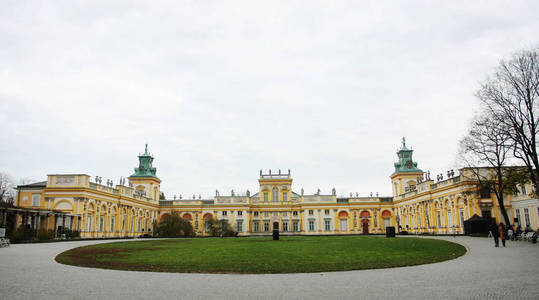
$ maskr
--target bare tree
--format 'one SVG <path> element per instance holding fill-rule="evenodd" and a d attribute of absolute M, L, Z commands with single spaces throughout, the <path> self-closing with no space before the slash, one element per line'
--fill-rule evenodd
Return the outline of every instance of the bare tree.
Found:
<path fill-rule="evenodd" d="M 482 114 L 476 116 L 467 135 L 460 142 L 459 157 L 474 175 L 475 179 L 479 181 L 479 186 L 481 191 L 487 190 L 490 194 L 494 193 L 506 224 L 511 224 L 505 208 L 504 201 L 504 194 L 515 190 L 518 176 L 516 176 L 518 169 L 507 167 L 506 165 L 509 161 L 512 148 L 511 147 L 510 138 L 507 133 L 502 124 L 487 111 Z"/>
<path fill-rule="evenodd" d="M 514 156 L 522 161 L 525 165 L 535 189 L 535 193 L 539 196 L 539 160 L 537 148 L 537 135 L 539 128 L 539 48 L 522 51 L 513 55 L 510 59 L 501 61 L 493 77 L 487 79 L 482 85 L 477 95 L 483 105 L 498 122 L 509 137 Z"/>
<path fill-rule="evenodd" d="M 13 205 L 14 201 L 14 190 L 15 186 L 13 178 L 9 175 L 5 173 L 0 172 L 0 206 L 9 206 Z"/>

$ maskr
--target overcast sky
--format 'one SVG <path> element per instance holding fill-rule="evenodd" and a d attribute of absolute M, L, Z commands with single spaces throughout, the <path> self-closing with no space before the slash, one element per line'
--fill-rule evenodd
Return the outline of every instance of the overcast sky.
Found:
<path fill-rule="evenodd" d="M 464 135 L 477 104 L 474 94 L 482 80 L 491 73 L 501 59 L 520 49 L 536 46 L 539 41 L 539 1 L 425 1 L 321 1 L 168 1 L 164 2 L 70 1 L 3 1 L 0 5 L 0 119 L 1 125 L 0 170 L 18 178 L 45 180 L 48 173 L 82 173 L 114 180 L 131 175 L 138 162 L 137 156 L 148 142 L 167 199 L 175 195 L 211 197 L 218 188 L 221 193 L 257 191 L 259 170 L 292 170 L 293 190 L 313 193 L 319 188 L 326 195 L 335 187 L 339 196 L 354 192 L 366 197 L 370 192 L 391 196 L 390 176 L 404 135 L 420 168 L 435 174 L 454 168 L 458 141 Z"/>

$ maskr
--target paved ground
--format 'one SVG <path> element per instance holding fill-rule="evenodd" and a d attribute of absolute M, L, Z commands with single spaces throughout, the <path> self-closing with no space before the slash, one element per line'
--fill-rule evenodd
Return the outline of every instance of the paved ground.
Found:
<path fill-rule="evenodd" d="M 0 299 L 46 299 L 163 298 L 214 298 L 225 299 L 258 298 L 293 299 L 316 298 L 386 299 L 390 298 L 411 299 L 434 299 L 438 298 L 465 299 L 539 299 L 539 245 L 526 242 L 508 242 L 507 248 L 494 248 L 491 238 L 449 237 L 443 239 L 459 242 L 468 248 L 469 253 L 455 260 L 440 263 L 402 268 L 356 271 L 325 273 L 297 274 L 253 275 L 190 274 L 117 271 L 75 267 L 59 264 L 54 261 L 55 255 L 65 250 L 78 246 L 103 242 L 92 241 L 13 245 L 8 248 L 0 248 Z"/>

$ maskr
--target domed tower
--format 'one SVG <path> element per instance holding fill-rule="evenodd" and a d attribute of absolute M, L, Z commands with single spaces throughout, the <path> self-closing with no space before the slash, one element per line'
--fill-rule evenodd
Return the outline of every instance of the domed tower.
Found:
<path fill-rule="evenodd" d="M 390 177 L 392 181 L 393 192 L 393 196 L 395 197 L 404 193 L 408 191 L 410 186 L 415 186 L 418 182 L 418 178 L 423 179 L 423 171 L 417 168 L 417 162 L 414 162 L 412 157 L 413 151 L 407 148 L 405 139 L 403 136 L 402 143 L 402 147 L 397 153 L 399 160 L 398 162 L 394 163 L 395 171 Z"/>
<path fill-rule="evenodd" d="M 136 172 L 128 178 L 130 183 L 134 188 L 136 193 L 143 195 L 146 197 L 150 198 L 152 202 L 159 203 L 160 185 L 161 181 L 156 175 L 156 168 L 152 166 L 153 160 L 154 158 L 148 152 L 148 146 L 146 143 L 145 148 L 145 152 L 141 155 L 138 156 L 139 160 L 139 166 L 133 170 Z"/>

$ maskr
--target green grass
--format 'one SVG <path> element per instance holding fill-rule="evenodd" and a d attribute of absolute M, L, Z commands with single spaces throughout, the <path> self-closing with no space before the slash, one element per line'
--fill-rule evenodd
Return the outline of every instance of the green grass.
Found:
<path fill-rule="evenodd" d="M 278 241 L 273 241 L 271 237 L 249 238 L 203 238 L 156 240 L 108 243 L 75 248 L 59 254 L 55 259 L 61 263 L 89 267 L 144 271 L 212 273 L 288 273 L 338 271 L 396 267 L 432 263 L 456 258 L 466 253 L 466 249 L 461 245 L 441 240 L 421 238 L 392 238 L 365 236 L 332 236 L 330 237 L 283 237 Z"/>

